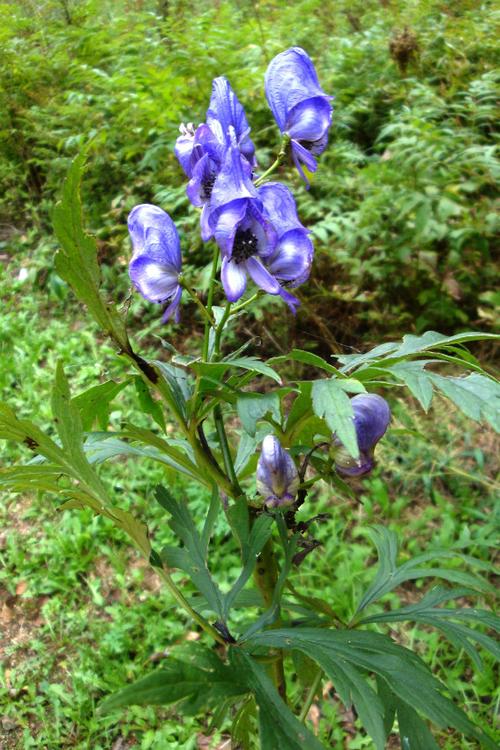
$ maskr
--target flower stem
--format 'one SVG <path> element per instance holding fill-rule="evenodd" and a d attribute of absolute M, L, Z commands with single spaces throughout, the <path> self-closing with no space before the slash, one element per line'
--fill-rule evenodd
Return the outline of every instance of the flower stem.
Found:
<path fill-rule="evenodd" d="M 205 323 L 212 327 L 215 327 L 215 321 L 212 315 L 208 310 L 203 304 L 198 296 L 192 288 L 186 283 L 184 279 L 180 278 L 180 283 L 190 296 L 195 302 L 200 310 L 205 320 Z"/>
<path fill-rule="evenodd" d="M 206 309 L 209 316 L 213 319 L 212 311 L 215 283 L 215 278 L 217 271 L 219 256 L 219 248 L 215 243 L 214 248 L 212 263 L 211 275 L 210 277 L 208 293 Z M 203 347 L 203 361 L 208 361 L 209 339 L 210 325 L 206 319 L 205 323 L 205 327 Z"/>
<path fill-rule="evenodd" d="M 276 159 L 272 164 L 254 183 L 255 187 L 259 187 L 284 161 L 286 157 L 290 140 L 291 140 L 289 134 L 284 134 L 281 144 L 280 150 Z"/>
<path fill-rule="evenodd" d="M 226 323 L 231 314 L 231 304 L 232 303 L 228 302 L 225 309 L 219 324 L 216 329 L 214 345 L 214 358 L 217 359 L 220 354 L 220 346 L 222 333 Z"/>
<path fill-rule="evenodd" d="M 216 429 L 221 450 L 224 462 L 224 466 L 233 488 L 231 494 L 237 497 L 243 494 L 237 478 L 230 450 L 224 425 L 222 411 L 220 406 L 218 403 L 213 410 Z"/>

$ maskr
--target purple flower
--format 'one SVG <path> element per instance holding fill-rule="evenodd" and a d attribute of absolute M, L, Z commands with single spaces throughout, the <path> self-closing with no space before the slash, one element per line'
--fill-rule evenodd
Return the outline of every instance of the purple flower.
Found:
<path fill-rule="evenodd" d="M 269 64 L 265 77 L 265 87 L 267 100 L 282 134 L 286 134 L 291 138 L 292 158 L 302 178 L 308 183 L 302 168 L 303 163 L 310 172 L 316 171 L 317 166 L 315 157 L 321 154 L 326 147 L 328 139 L 328 131 L 331 124 L 332 114 L 331 98 L 320 87 L 314 65 L 305 51 L 299 47 L 293 47 L 278 55 Z"/>
<path fill-rule="evenodd" d="M 179 306 L 182 290 L 178 280 L 181 269 L 181 257 L 179 237 L 176 228 L 168 214 L 158 207 L 150 204 L 143 204 L 135 207 L 128 216 L 128 226 L 133 248 L 133 254 L 129 267 L 129 275 L 134 286 L 147 301 L 161 304 L 170 299 L 170 304 L 165 311 L 161 321 L 165 322 L 174 312 L 176 322 L 179 318 Z"/>
<path fill-rule="evenodd" d="M 249 136 L 250 129 L 243 108 L 226 78 L 219 77 L 213 80 L 211 98 L 206 117 L 207 122 L 200 125 L 195 129 L 192 123 L 180 126 L 181 134 L 176 142 L 175 153 L 189 180 L 186 192 L 192 204 L 202 208 L 201 223 L 201 235 L 204 242 L 211 238 L 209 224 L 209 202 L 215 181 L 223 165 L 227 149 L 232 145 L 236 145 L 242 157 L 251 167 L 255 166 L 254 146 Z"/>
<path fill-rule="evenodd" d="M 291 457 L 282 447 L 278 439 L 272 435 L 268 435 L 263 439 L 261 454 L 258 461 L 256 478 L 257 490 L 265 499 L 265 504 L 269 507 L 283 507 L 293 504 L 300 482 L 296 467 Z"/>
<path fill-rule="evenodd" d="M 299 303 L 298 299 L 287 291 L 283 285 L 296 286 L 307 278 L 312 259 L 312 244 L 307 236 L 308 232 L 299 222 L 293 197 L 286 187 L 276 184 L 270 184 L 256 190 L 251 180 L 251 167 L 242 159 L 236 145 L 228 149 L 225 161 L 213 188 L 210 204 L 209 231 L 213 233 L 222 253 L 221 279 L 228 300 L 234 302 L 241 298 L 246 288 L 248 275 L 263 290 L 273 295 L 280 295 L 294 312 Z"/>
<path fill-rule="evenodd" d="M 225 77 L 221 76 L 213 80 L 212 87 L 212 95 L 206 117 L 207 124 L 221 145 L 228 147 L 232 144 L 232 138 L 236 137 L 236 143 L 241 153 L 251 166 L 255 166 L 255 147 L 249 135 L 250 129 L 243 107 L 233 91 L 229 82 Z M 235 136 L 229 134 L 231 128 Z"/>
<path fill-rule="evenodd" d="M 336 467 L 339 473 L 348 476 L 360 476 L 370 472 L 374 466 L 374 450 L 376 445 L 386 432 L 391 419 L 391 411 L 385 399 L 376 394 L 363 393 L 354 396 L 351 400 L 354 414 L 354 422 L 360 455 L 356 462 L 342 447 L 335 455 Z M 334 437 L 335 446 L 342 446 L 341 442 Z"/>

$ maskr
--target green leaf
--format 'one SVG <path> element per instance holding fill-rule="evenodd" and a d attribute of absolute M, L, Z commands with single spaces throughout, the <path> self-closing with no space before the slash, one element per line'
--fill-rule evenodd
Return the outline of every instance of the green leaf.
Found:
<path fill-rule="evenodd" d="M 367 606 L 394 589 L 405 581 L 429 577 L 439 578 L 471 588 L 477 591 L 494 591 L 493 587 L 485 580 L 469 573 L 457 570 L 438 567 L 428 568 L 420 567 L 422 563 L 430 559 L 449 558 L 463 558 L 462 552 L 452 550 L 434 550 L 411 559 L 400 566 L 397 565 L 398 542 L 396 534 L 381 526 L 377 525 L 369 529 L 369 533 L 377 548 L 379 560 L 379 566 L 374 581 L 364 595 L 356 610 L 357 614 Z M 472 562 L 474 558 L 466 557 L 468 563 Z"/>
<path fill-rule="evenodd" d="M 256 393 L 242 394 L 237 397 L 237 407 L 238 415 L 245 431 L 254 438 L 256 432 L 257 421 L 269 414 L 279 425 L 281 422 L 280 399 L 278 394 L 273 392 L 264 394 Z"/>
<path fill-rule="evenodd" d="M 496 431 L 500 433 L 500 384 L 490 378 L 474 373 L 464 377 L 444 377 L 435 373 L 430 373 L 429 376 L 433 384 L 446 396 L 456 404 L 461 411 L 473 420 L 479 421 L 486 419 Z"/>
<path fill-rule="evenodd" d="M 389 367 L 385 367 L 384 370 L 390 373 L 403 382 L 404 382 L 414 397 L 418 400 L 425 411 L 429 410 L 433 395 L 432 381 L 430 380 L 429 375 L 425 370 L 425 366 L 430 360 L 416 361 L 401 362 Z"/>
<path fill-rule="evenodd" d="M 231 663 L 240 676 L 249 691 L 254 695 L 258 710 L 260 745 L 263 750 L 324 750 L 324 747 L 314 736 L 292 713 L 282 699 L 261 665 L 239 648 L 230 648 Z"/>
<path fill-rule="evenodd" d="M 54 230 L 61 246 L 55 257 L 56 269 L 61 278 L 71 286 L 78 299 L 87 306 L 88 310 L 104 331 L 115 339 L 123 349 L 128 351 L 130 348 L 124 323 L 118 314 L 114 306 L 104 301 L 99 292 L 100 274 L 97 258 L 97 246 L 94 238 L 85 232 L 83 226 L 80 186 L 86 160 L 86 150 L 73 161 L 63 186 L 61 199 L 54 208 L 53 220 Z"/>
<path fill-rule="evenodd" d="M 187 699 L 201 703 L 207 708 L 215 706 L 221 701 L 229 697 L 243 695 L 249 690 L 241 683 L 235 671 L 220 662 L 219 667 L 212 662 L 213 668 L 207 670 L 169 656 L 164 667 L 137 681 L 103 701 L 99 707 L 99 713 L 108 713 L 132 705 L 168 705 Z"/>
<path fill-rule="evenodd" d="M 192 394 L 188 378 L 186 372 L 181 368 L 158 360 L 154 360 L 149 363 L 157 369 L 168 387 L 171 401 L 178 413 L 185 419 L 187 418 L 187 403 Z"/>
<path fill-rule="evenodd" d="M 106 430 L 108 426 L 110 410 L 110 404 L 129 382 L 128 379 L 120 383 L 111 380 L 93 387 L 73 398 L 73 402 L 80 412 L 83 430 L 87 432 L 91 430 L 96 419 L 101 430 Z"/>
<path fill-rule="evenodd" d="M 334 366 L 327 362 L 321 357 L 313 353 L 299 349 L 293 348 L 289 354 L 275 357 L 267 361 L 271 364 L 275 364 L 287 363 L 291 360 L 306 364 L 316 368 L 324 370 L 331 374 L 337 374 L 338 370 Z"/>
<path fill-rule="evenodd" d="M 402 359 L 430 351 L 445 349 L 451 344 L 461 344 L 469 341 L 488 340 L 498 340 L 499 335 L 479 332 L 469 332 L 448 336 L 433 331 L 429 331 L 419 336 L 408 334 L 404 336 L 402 342 L 387 342 L 378 346 L 366 353 L 360 354 L 336 356 L 336 359 L 344 365 L 340 372 L 350 372 L 355 369 L 360 369 L 375 363 L 379 364 L 386 361 Z"/>
<path fill-rule="evenodd" d="M 252 647 L 299 649 L 315 660 L 333 681 L 340 671 L 344 670 L 342 696 L 348 684 L 353 700 L 359 700 L 354 690 L 357 684 L 345 666 L 355 667 L 356 673 L 366 671 L 378 675 L 401 701 L 424 715 L 440 728 L 451 726 L 468 736 L 474 737 L 486 747 L 495 750 L 497 745 L 469 720 L 467 716 L 443 694 L 445 687 L 434 677 L 421 659 L 414 653 L 396 644 L 388 637 L 377 633 L 349 630 L 334 630 L 319 628 L 298 628 L 275 629 L 255 634 L 248 645 Z M 385 731 L 383 727 L 383 714 L 379 715 L 380 723 L 373 712 L 368 718 L 365 705 L 363 722 L 371 722 L 370 733 L 377 731 L 383 734 L 372 736 L 378 744 Z M 363 697 L 368 700 L 368 693 Z"/>
<path fill-rule="evenodd" d="M 229 592 L 225 595 L 224 608 L 226 618 L 236 598 L 247 582 L 251 575 L 257 563 L 257 558 L 266 543 L 271 536 L 272 532 L 273 518 L 268 515 L 260 515 L 253 524 L 250 535 L 243 548 L 242 553 L 243 570 L 235 583 Z"/>
<path fill-rule="evenodd" d="M 264 375 L 275 381 L 279 384 L 281 384 L 281 378 L 271 367 L 257 358 L 248 356 L 249 357 L 241 357 L 225 359 L 222 362 L 233 368 L 234 367 L 239 368 Z"/>
<path fill-rule="evenodd" d="M 156 499 L 160 504 L 171 516 L 169 525 L 177 536 L 183 541 L 184 549 L 166 546 L 161 551 L 160 556 L 167 566 L 178 567 L 188 573 L 195 586 L 203 595 L 212 610 L 224 619 L 223 595 L 213 580 L 207 566 L 205 544 L 197 530 L 185 504 L 178 503 L 164 487 L 158 486 L 156 490 Z"/>
<path fill-rule="evenodd" d="M 399 729 L 399 733 L 401 740 L 401 746 L 402 750 L 439 750 L 439 746 L 425 723 L 416 712 L 410 706 L 395 698 Z"/>
<path fill-rule="evenodd" d="M 152 398 L 150 390 L 143 378 L 139 376 L 134 376 L 134 383 L 138 397 L 141 410 L 145 413 L 150 415 L 163 431 L 164 433 L 166 426 L 163 411 L 159 403 Z"/>
<path fill-rule="evenodd" d="M 346 393 L 359 393 L 365 390 L 363 385 L 355 380 L 340 380 L 332 377 L 332 379 L 315 381 L 312 386 L 312 403 L 315 414 L 320 418 L 324 418 L 329 428 L 343 444 L 348 452 L 356 461 L 359 457 L 359 451 L 353 417 L 353 411 L 350 399 Z"/>

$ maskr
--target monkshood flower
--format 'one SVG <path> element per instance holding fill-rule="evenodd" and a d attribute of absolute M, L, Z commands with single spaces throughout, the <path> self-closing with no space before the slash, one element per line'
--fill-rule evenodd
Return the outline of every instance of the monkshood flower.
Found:
<path fill-rule="evenodd" d="M 327 95 L 320 86 L 314 65 L 305 51 L 299 47 L 293 47 L 278 55 L 269 64 L 265 77 L 265 88 L 267 100 L 282 134 L 290 136 L 293 161 L 303 179 L 308 182 L 301 167 L 303 163 L 310 172 L 316 171 L 317 166 L 315 157 L 321 154 L 326 147 L 328 139 L 328 131 L 331 124 L 332 114 L 331 96 Z"/>
<path fill-rule="evenodd" d="M 139 293 L 148 301 L 160 304 L 171 300 L 162 317 L 163 323 L 175 313 L 175 321 L 180 320 L 178 307 L 181 299 L 182 289 L 179 283 L 179 275 L 181 271 L 181 257 L 179 237 L 175 225 L 167 213 L 157 206 L 146 204 L 135 206 L 128 217 L 128 226 L 133 248 L 133 254 L 129 267 L 129 275 L 133 284 Z"/>
<path fill-rule="evenodd" d="M 307 277 L 312 259 L 312 246 L 305 230 L 298 220 L 293 198 L 285 186 L 269 185 L 257 190 L 251 180 L 251 167 L 240 156 L 238 148 L 234 145 L 228 149 L 223 167 L 215 182 L 210 203 L 209 228 L 213 233 L 222 253 L 221 279 L 228 301 L 235 302 L 241 298 L 246 288 L 248 275 L 262 289 L 270 294 L 282 296 L 294 313 L 299 303 L 298 299 L 287 291 L 282 284 L 296 286 Z"/>
<path fill-rule="evenodd" d="M 261 452 L 257 466 L 256 483 L 258 493 L 265 498 L 264 502 L 269 507 L 285 507 L 294 503 L 300 482 L 297 469 L 291 457 L 282 447 L 278 439 L 272 435 L 268 435 L 263 440 Z"/>
<path fill-rule="evenodd" d="M 186 192 L 192 204 L 202 208 L 201 223 L 201 233 L 203 241 L 207 241 L 211 236 L 208 225 L 208 205 L 215 180 L 221 169 L 228 146 L 235 143 L 241 155 L 251 167 L 255 166 L 255 148 L 249 136 L 250 130 L 243 108 L 225 77 L 219 77 L 213 80 L 211 101 L 206 115 L 206 123 L 200 125 L 195 129 L 192 123 L 180 126 L 181 136 L 176 140 L 175 153 L 189 180 Z"/>
<path fill-rule="evenodd" d="M 351 400 L 354 416 L 354 422 L 360 455 L 356 462 L 343 448 L 335 454 L 335 462 L 338 472 L 347 476 L 360 476 L 370 472 L 374 466 L 374 450 L 376 445 L 386 432 L 391 419 L 391 411 L 385 399 L 376 394 L 361 393 L 354 396 Z M 334 445 L 343 446 L 340 441 L 334 437 Z"/>

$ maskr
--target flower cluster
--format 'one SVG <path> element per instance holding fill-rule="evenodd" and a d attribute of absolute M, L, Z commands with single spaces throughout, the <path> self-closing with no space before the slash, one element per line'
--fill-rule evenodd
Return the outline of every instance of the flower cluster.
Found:
<path fill-rule="evenodd" d="M 182 126 L 175 147 L 175 154 L 188 180 L 187 195 L 192 204 L 201 209 L 200 229 L 203 242 L 214 238 L 221 252 L 221 282 L 229 302 L 237 302 L 245 292 L 249 277 L 263 291 L 282 298 L 294 313 L 300 301 L 289 291 L 308 279 L 313 257 L 313 247 L 308 231 L 299 220 L 293 195 L 285 185 L 275 182 L 262 183 L 267 173 L 258 177 L 254 145 L 250 137 L 250 128 L 243 108 L 227 79 L 219 76 L 214 80 L 205 122 L 195 127 L 192 123 Z M 265 76 L 266 97 L 283 137 L 282 151 L 288 144 L 295 165 L 307 183 L 303 165 L 311 172 L 316 170 L 316 157 L 326 148 L 332 113 L 331 98 L 321 88 L 312 62 L 304 50 L 296 47 L 279 54 L 271 61 Z M 163 320 L 175 313 L 176 319 L 182 290 L 178 280 L 181 269 L 178 236 L 166 214 L 154 206 L 139 206 L 134 209 L 128 220 L 134 251 L 129 274 L 137 290 L 149 301 L 160 302 L 171 301 Z M 163 232 L 156 212 L 163 214 Z"/>

